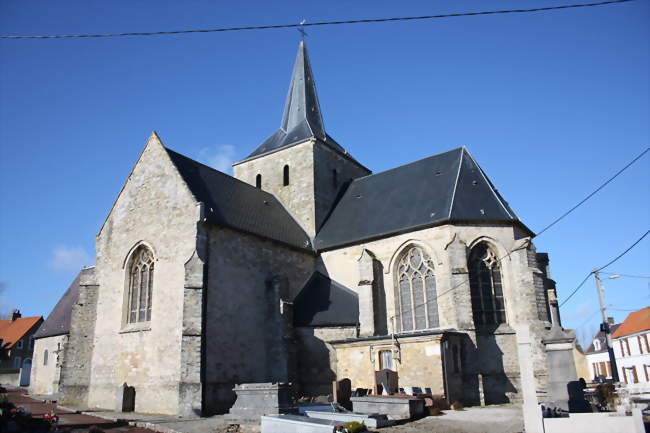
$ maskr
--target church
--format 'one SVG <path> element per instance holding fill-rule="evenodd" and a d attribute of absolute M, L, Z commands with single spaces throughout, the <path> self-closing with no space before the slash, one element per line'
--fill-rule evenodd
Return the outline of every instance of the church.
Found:
<path fill-rule="evenodd" d="M 166 414 L 225 413 L 235 404 L 235 386 L 253 383 L 290 383 L 295 397 L 331 394 L 333 380 L 349 378 L 353 388 L 373 388 L 377 370 L 390 369 L 398 373 L 400 387 L 419 388 L 471 406 L 521 401 L 519 364 L 517 354 L 517 324 L 528 324 L 533 339 L 532 358 L 538 391 L 547 388 L 546 356 L 541 340 L 552 324 L 548 301 L 555 291 L 548 269 L 548 256 L 535 250 L 532 231 L 520 220 L 465 146 L 374 174 L 325 131 L 306 45 L 300 43 L 279 129 L 233 167 L 233 177 L 191 159 L 165 146 L 157 133 L 152 133 L 96 237 L 96 265 L 83 269 L 45 323 L 35 345 L 33 382 L 61 394 L 62 403 L 118 410 L 124 382 L 136 389 L 135 411 Z"/>

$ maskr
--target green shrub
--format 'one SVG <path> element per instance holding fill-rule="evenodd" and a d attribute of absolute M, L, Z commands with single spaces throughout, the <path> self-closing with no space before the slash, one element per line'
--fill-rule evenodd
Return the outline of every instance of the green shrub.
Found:
<path fill-rule="evenodd" d="M 343 426 L 346 430 L 349 433 L 354 433 L 363 432 L 367 431 L 365 424 L 357 422 L 358 421 L 350 421 L 352 422 L 347 422 L 343 424 Z"/>

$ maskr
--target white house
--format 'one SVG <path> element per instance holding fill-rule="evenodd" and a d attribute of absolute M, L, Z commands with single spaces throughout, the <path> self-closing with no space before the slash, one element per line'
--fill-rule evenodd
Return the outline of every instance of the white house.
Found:
<path fill-rule="evenodd" d="M 586 380 L 590 379 L 594 380 L 602 375 L 607 378 L 612 378 L 611 364 L 606 344 L 606 338 L 604 332 L 599 331 L 594 337 L 590 345 L 585 352 L 590 375 Z M 620 324 L 614 324 L 614 319 L 610 317 L 608 321 L 612 333 L 616 332 Z"/>
<path fill-rule="evenodd" d="M 620 382 L 627 384 L 632 388 L 645 388 L 650 386 L 650 347 L 649 343 L 650 325 L 650 306 L 646 308 L 630 313 L 612 335 L 615 355 L 619 374 Z"/>

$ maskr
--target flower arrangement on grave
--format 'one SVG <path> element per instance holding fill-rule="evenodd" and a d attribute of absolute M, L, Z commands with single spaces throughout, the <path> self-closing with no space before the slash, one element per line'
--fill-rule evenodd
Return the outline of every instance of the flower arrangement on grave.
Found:
<path fill-rule="evenodd" d="M 353 433 L 366 432 L 367 430 L 365 424 L 354 421 L 346 422 L 341 425 L 336 425 L 334 431 L 336 433 Z"/>

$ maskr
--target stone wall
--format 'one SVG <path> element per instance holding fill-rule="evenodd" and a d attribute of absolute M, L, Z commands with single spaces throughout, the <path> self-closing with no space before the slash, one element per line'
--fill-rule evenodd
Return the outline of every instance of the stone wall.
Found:
<path fill-rule="evenodd" d="M 547 377 L 546 356 L 541 343 L 543 336 L 550 325 L 548 321 L 540 320 L 541 313 L 539 291 L 535 280 L 541 273 L 536 262 L 528 260 L 534 253 L 527 235 L 518 228 L 506 225 L 465 225 L 457 224 L 428 228 L 325 252 L 321 254 L 323 270 L 333 279 L 355 290 L 361 279 L 358 260 L 366 249 L 382 264 L 388 322 L 388 332 L 393 332 L 393 324 L 400 314 L 396 310 L 395 287 L 395 267 L 403 252 L 411 245 L 419 246 L 430 255 L 435 265 L 436 284 L 440 322 L 440 329 L 455 329 L 468 334 L 466 364 L 464 372 L 468 395 L 474 393 L 473 403 L 502 400 L 518 401 L 519 368 L 518 364 L 515 325 L 519 323 L 528 323 L 533 337 L 532 356 L 538 389 L 545 389 Z M 500 260 L 507 321 L 496 329 L 475 329 L 473 322 L 467 262 L 469 250 L 480 241 L 489 242 Z M 373 307 L 360 296 L 360 316 L 367 310 L 372 311 Z M 498 391 L 502 397 L 483 395 L 484 388 Z"/>
<path fill-rule="evenodd" d="M 293 338 L 287 327 L 291 317 L 291 305 L 286 303 L 292 300 L 313 272 L 314 258 L 311 254 L 291 249 L 273 242 L 224 228 L 212 227 L 208 230 L 209 248 L 207 306 L 206 311 L 205 406 L 207 413 L 226 412 L 232 405 L 236 397 L 232 389 L 237 383 L 293 381 L 295 369 L 290 366 L 294 361 L 285 343 Z M 286 283 L 274 279 L 283 278 Z"/>
<path fill-rule="evenodd" d="M 307 396 L 327 395 L 332 393 L 332 382 L 337 379 L 336 367 L 337 363 L 336 352 L 329 341 L 352 338 L 356 337 L 357 331 L 356 327 L 300 327 L 295 329 L 297 349 L 297 375 L 299 379 L 296 389 L 298 395 Z"/>
<path fill-rule="evenodd" d="M 347 158 L 333 151 L 326 145 L 312 139 L 276 152 L 234 165 L 234 177 L 255 186 L 258 173 L 262 175 L 262 189 L 275 195 L 309 235 L 313 237 L 329 212 L 343 183 L 351 179 L 369 174 L 368 170 Z M 285 165 L 289 165 L 289 185 L 283 185 L 283 170 Z M 337 170 L 337 181 L 335 186 L 333 178 L 333 170 Z"/>
<path fill-rule="evenodd" d="M 36 340 L 32 360 L 31 376 L 29 390 L 30 394 L 49 394 L 58 393 L 61 369 L 61 364 L 65 355 L 65 350 L 68 338 L 67 334 L 42 338 Z M 44 363 L 45 350 L 47 353 L 47 364 Z"/>
<path fill-rule="evenodd" d="M 156 135 L 152 134 L 145 148 L 118 197 L 97 238 L 96 244 L 97 258 L 98 303 L 92 360 L 92 378 L 88 402 L 89 406 L 121 410 L 121 390 L 124 383 L 136 387 L 135 410 L 141 412 L 172 414 L 191 412 L 196 409 L 196 401 L 201 401 L 201 387 L 181 390 L 182 372 L 186 365 L 182 359 L 185 264 L 193 255 L 197 247 L 197 226 L 201 210 Z M 139 245 L 145 245 L 153 252 L 154 267 L 151 321 L 127 324 L 128 267 L 131 255 Z"/>
<path fill-rule="evenodd" d="M 95 268 L 89 268 L 83 270 L 80 276 L 79 289 L 79 296 L 71 311 L 70 331 L 64 355 L 61 361 L 60 392 L 60 401 L 64 404 L 83 407 L 87 405 L 90 392 L 92 364 L 92 358 L 96 342 L 95 338 L 98 291 Z"/>

